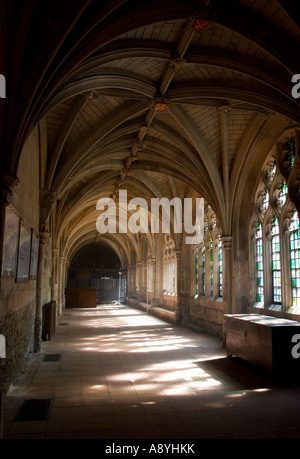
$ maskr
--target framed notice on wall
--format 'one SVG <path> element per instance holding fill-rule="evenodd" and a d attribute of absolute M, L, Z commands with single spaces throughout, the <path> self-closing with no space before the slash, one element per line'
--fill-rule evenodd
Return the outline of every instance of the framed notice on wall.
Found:
<path fill-rule="evenodd" d="M 17 263 L 18 249 L 19 237 L 20 223 L 20 219 L 17 213 L 11 206 L 7 206 L 6 210 L 5 219 L 4 239 L 3 250 L 3 257 L 1 271 L 2 275 L 12 276 L 16 276 Z"/>
<path fill-rule="evenodd" d="M 30 279 L 36 279 L 37 275 L 38 252 L 39 248 L 39 241 L 37 236 L 32 232 L 31 250 L 30 267 L 30 273 L 29 275 Z"/>
<path fill-rule="evenodd" d="M 21 222 L 20 228 L 19 247 L 18 253 L 17 274 L 17 281 L 27 281 L 29 277 L 30 258 L 31 248 L 31 231 Z"/>

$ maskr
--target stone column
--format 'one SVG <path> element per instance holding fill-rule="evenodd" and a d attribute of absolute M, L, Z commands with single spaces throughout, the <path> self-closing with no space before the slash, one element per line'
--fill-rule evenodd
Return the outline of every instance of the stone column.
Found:
<path fill-rule="evenodd" d="M 62 314 L 62 310 L 65 305 L 65 276 L 66 262 L 65 257 L 60 257 L 59 260 L 59 269 L 58 290 L 58 299 L 57 310 L 57 314 L 60 315 Z"/>
<path fill-rule="evenodd" d="M 64 259 L 63 266 L 63 270 L 62 275 L 63 273 L 62 280 L 62 303 L 63 309 L 65 306 L 65 292 L 67 281 L 67 271 L 66 269 L 67 263 L 66 259 Z"/>
<path fill-rule="evenodd" d="M 222 244 L 222 267 L 223 289 L 223 300 L 225 303 L 225 313 L 232 313 L 232 300 L 231 296 L 232 290 L 231 291 L 232 279 L 232 236 L 224 236 L 221 238 Z"/>
<path fill-rule="evenodd" d="M 43 303 L 42 305 L 43 291 L 43 278 L 45 255 L 45 247 L 50 234 L 45 231 L 39 233 L 39 244 L 38 267 L 37 272 L 36 295 L 36 308 L 35 327 L 35 331 L 34 352 L 40 352 L 41 348 L 42 321 L 42 311 Z"/>
<path fill-rule="evenodd" d="M 180 322 L 182 314 L 182 310 L 185 302 L 187 300 L 186 296 L 182 290 L 182 265 L 181 250 L 176 250 L 174 251 L 175 257 L 175 280 L 176 284 L 175 288 L 177 297 L 177 300 L 175 308 L 176 322 Z"/>
<path fill-rule="evenodd" d="M 155 300 L 156 282 L 156 258 L 151 257 L 148 261 L 148 265 L 147 280 L 147 303 L 152 305 Z M 152 270 L 152 280 L 151 285 L 148 285 L 148 281 L 150 277 L 149 272 L 151 272 Z M 152 293 L 148 293 L 150 287 Z"/>
<path fill-rule="evenodd" d="M 39 211 L 40 213 L 39 224 L 40 228 L 39 237 L 39 249 L 36 291 L 36 306 L 35 329 L 35 339 L 34 348 L 35 352 L 40 352 L 41 346 L 42 319 L 43 295 L 43 277 L 45 258 L 45 247 L 50 235 L 49 222 L 49 218 L 50 216 L 56 201 L 57 194 L 47 189 L 40 189 L 40 194 L 39 199 L 40 207 Z"/>
<path fill-rule="evenodd" d="M 136 271 L 137 269 L 136 275 L 137 277 L 136 282 L 136 286 L 138 289 L 136 293 L 137 293 L 137 300 L 140 301 L 141 301 L 141 289 L 142 285 L 141 281 L 142 277 L 142 264 L 141 262 L 137 262 L 136 265 Z"/>
<path fill-rule="evenodd" d="M 130 298 L 132 294 L 133 289 L 132 280 L 132 267 L 133 266 L 129 265 L 127 267 L 127 298 Z"/>
<path fill-rule="evenodd" d="M 57 263 L 58 249 L 52 249 L 52 265 L 51 284 L 51 301 L 57 301 L 56 285 L 57 283 Z"/>
<path fill-rule="evenodd" d="M 141 298 L 142 302 L 147 302 L 147 261 L 143 260 L 141 263 L 140 274 L 141 274 L 140 279 L 141 282 L 140 287 Z"/>

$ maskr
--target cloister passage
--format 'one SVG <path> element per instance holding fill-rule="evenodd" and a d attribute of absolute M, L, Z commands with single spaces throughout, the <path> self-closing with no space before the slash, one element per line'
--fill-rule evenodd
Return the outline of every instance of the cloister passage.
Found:
<path fill-rule="evenodd" d="M 95 304 L 102 304 L 106 302 L 116 301 L 123 303 L 127 301 L 127 272 L 126 268 L 122 268 L 120 260 L 116 253 L 107 246 L 98 244 L 91 244 L 83 247 L 73 256 L 68 268 L 67 289 L 73 289 L 77 290 L 86 288 L 96 290 L 96 299 Z M 66 306 L 75 306 L 71 303 Z"/>
<path fill-rule="evenodd" d="M 300 427 L 299 412 L 299 385 L 280 384 L 264 372 L 236 358 L 228 359 L 221 341 L 208 335 L 194 332 L 180 326 L 176 326 L 126 305 L 106 304 L 95 309 L 70 309 L 60 316 L 54 339 L 43 343 L 42 352 L 34 357 L 9 393 L 4 406 L 4 431 L 6 439 L 102 439 L 107 442 L 111 439 L 243 439 L 247 438 L 264 439 L 299 438 Z M 21 410 L 24 402 L 36 399 L 49 400 L 49 405 L 32 413 Z"/>

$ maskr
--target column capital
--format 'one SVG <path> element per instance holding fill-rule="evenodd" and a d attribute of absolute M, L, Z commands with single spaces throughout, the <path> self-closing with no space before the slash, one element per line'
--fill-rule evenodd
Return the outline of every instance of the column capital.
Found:
<path fill-rule="evenodd" d="M 39 243 L 40 245 L 44 245 L 46 244 L 48 239 L 50 235 L 50 233 L 46 231 L 40 231 L 39 234 Z"/>
<path fill-rule="evenodd" d="M 232 247 L 232 236 L 222 236 L 221 239 L 222 245 L 224 249 L 231 249 Z"/>
<path fill-rule="evenodd" d="M 55 258 L 58 256 L 59 250 L 57 248 L 53 248 L 52 251 L 52 257 Z"/>
<path fill-rule="evenodd" d="M 49 189 L 40 189 L 39 201 L 40 203 L 40 224 L 42 229 L 46 229 L 46 223 L 52 211 L 57 198 L 57 193 Z"/>
<path fill-rule="evenodd" d="M 156 263 L 156 257 L 152 257 L 148 259 L 148 264 L 151 265 Z"/>

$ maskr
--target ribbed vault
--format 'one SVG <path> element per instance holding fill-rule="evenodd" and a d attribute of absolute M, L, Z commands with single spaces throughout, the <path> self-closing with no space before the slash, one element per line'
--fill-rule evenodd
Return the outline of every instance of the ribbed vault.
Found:
<path fill-rule="evenodd" d="M 1 133 L 2 152 L 10 151 L 10 156 L 2 155 L 2 171 L 17 176 L 19 158 L 25 141 L 32 128 L 38 124 L 44 152 L 42 159 L 46 173 L 41 182 L 41 188 L 50 191 L 54 199 L 55 244 L 65 256 L 70 257 L 80 246 L 100 240 L 117 253 L 123 263 L 130 264 L 131 250 L 137 255 L 137 236 L 128 234 L 100 235 L 96 231 L 97 201 L 103 197 L 112 197 L 118 205 L 118 190 L 127 189 L 129 199 L 137 196 L 146 199 L 149 204 L 152 197 L 184 198 L 194 191 L 213 207 L 224 235 L 231 234 L 233 209 L 242 186 L 241 181 L 251 166 L 262 132 L 274 142 L 274 124 L 284 129 L 300 122 L 300 106 L 291 95 L 291 76 L 299 71 L 298 50 L 300 38 L 296 19 L 284 2 L 263 0 L 164 1 L 156 0 L 147 1 L 117 0 L 102 3 L 96 0 L 77 2 L 44 2 L 29 0 L 18 12 L 22 20 L 18 37 L 12 38 L 13 22 L 6 20 L 5 28 L 10 41 L 5 48 L 24 53 L 18 75 L 11 76 L 10 93 L 11 106 L 6 114 L 7 134 Z M 211 21 L 208 28 L 199 33 L 192 28 L 192 19 L 198 15 L 206 15 Z M 13 4 L 2 13 L 17 22 L 18 16 Z M 154 102 L 166 102 L 166 111 L 153 111 Z M 39 44 L 30 47 L 38 35 Z M 10 56 L 6 56 L 8 75 Z M 18 81 L 22 76 L 22 91 Z M 151 247 L 151 236 L 147 236 Z"/>

